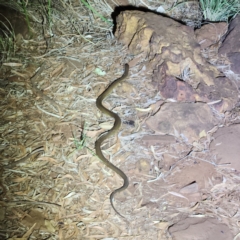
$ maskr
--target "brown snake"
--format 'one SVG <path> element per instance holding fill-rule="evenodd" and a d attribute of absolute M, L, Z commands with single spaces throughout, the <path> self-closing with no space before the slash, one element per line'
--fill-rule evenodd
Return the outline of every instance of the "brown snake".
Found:
<path fill-rule="evenodd" d="M 100 111 L 109 116 L 115 119 L 114 125 L 110 131 L 99 137 L 95 143 L 96 155 L 102 160 L 104 164 L 118 174 L 124 181 L 123 185 L 119 188 L 113 191 L 110 196 L 110 201 L 111 205 L 117 214 L 123 217 L 115 208 L 113 204 L 113 199 L 115 194 L 124 190 L 128 187 L 129 183 L 128 178 L 123 171 L 118 168 L 106 159 L 101 150 L 101 146 L 102 142 L 111 136 L 116 135 L 120 128 L 121 124 L 121 120 L 119 116 L 113 112 L 109 110 L 102 105 L 102 101 L 111 94 L 112 90 L 122 81 L 128 76 L 129 66 L 128 64 L 125 64 L 125 70 L 123 75 L 110 84 L 108 88 L 97 98 L 96 103 L 97 106 Z"/>

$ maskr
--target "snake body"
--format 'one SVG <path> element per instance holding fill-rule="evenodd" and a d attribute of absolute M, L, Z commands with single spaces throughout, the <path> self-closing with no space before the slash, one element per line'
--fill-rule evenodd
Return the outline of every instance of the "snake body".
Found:
<path fill-rule="evenodd" d="M 124 190 L 128 187 L 129 183 L 128 178 L 122 170 L 121 170 L 106 159 L 101 150 L 101 145 L 103 141 L 110 137 L 117 134 L 120 128 L 121 124 L 121 120 L 119 116 L 102 105 L 102 101 L 109 96 L 115 87 L 128 76 L 129 66 L 128 64 L 125 64 L 125 70 L 123 75 L 110 84 L 108 88 L 97 98 L 96 103 L 97 106 L 100 111 L 105 114 L 115 119 L 114 125 L 110 131 L 99 137 L 95 143 L 96 155 L 101 159 L 104 164 L 118 174 L 124 181 L 123 185 L 119 188 L 113 191 L 110 196 L 110 202 L 112 207 L 115 211 L 116 213 L 122 217 L 123 217 L 116 209 L 113 204 L 113 199 L 115 194 Z"/>

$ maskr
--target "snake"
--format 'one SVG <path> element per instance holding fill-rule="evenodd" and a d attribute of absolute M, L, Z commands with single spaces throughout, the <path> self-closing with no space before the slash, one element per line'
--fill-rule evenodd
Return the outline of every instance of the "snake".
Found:
<path fill-rule="evenodd" d="M 128 188 L 129 183 L 128 178 L 124 172 L 120 169 L 107 160 L 102 151 L 101 148 L 102 143 L 111 136 L 117 135 L 121 126 L 121 120 L 119 116 L 102 105 L 103 100 L 107 98 L 112 92 L 114 88 L 128 76 L 129 69 L 129 65 L 125 63 L 125 69 L 123 75 L 112 82 L 104 92 L 97 98 L 96 103 L 97 108 L 103 113 L 109 116 L 110 117 L 114 118 L 114 124 L 112 128 L 107 132 L 102 135 L 96 140 L 95 145 L 96 154 L 99 159 L 108 167 L 120 176 L 123 180 L 123 185 L 119 188 L 114 190 L 110 195 L 110 202 L 112 207 L 116 213 L 120 216 L 124 218 L 116 209 L 114 206 L 113 201 L 115 194 L 120 192 Z"/>

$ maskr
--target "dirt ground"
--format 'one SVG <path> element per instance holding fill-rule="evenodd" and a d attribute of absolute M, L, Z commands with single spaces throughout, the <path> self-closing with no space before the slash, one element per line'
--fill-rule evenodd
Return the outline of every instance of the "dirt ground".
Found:
<path fill-rule="evenodd" d="M 240 169 L 239 83 L 238 75 L 229 71 L 223 72 L 215 53 L 221 45 L 214 45 L 209 36 L 209 45 L 201 45 L 205 33 L 194 33 L 194 27 L 199 29 L 202 19 L 198 1 L 174 6 L 174 1 L 88 1 L 90 8 L 86 1 L 51 1 L 52 7 L 48 5 L 49 1 L 26 2 L 29 18 L 15 10 L 15 5 L 1 7 L 0 12 L 15 20 L 10 24 L 15 33 L 13 40 L 2 46 L 0 80 L 1 117 L 0 122 L 0 224 L 0 239 L 72 239 L 80 240 L 89 239 L 184 240 L 235 240 L 239 239 Z M 112 82 L 123 74 L 125 62 L 131 67 L 128 76 L 104 102 L 105 106 L 119 115 L 122 125 L 117 137 L 112 137 L 104 142 L 102 149 L 105 156 L 125 173 L 129 180 L 129 187 L 115 196 L 113 203 L 124 218 L 118 215 L 111 206 L 109 196 L 116 189 L 122 186 L 123 180 L 97 157 L 95 151 L 95 141 L 103 133 L 112 128 L 114 121 L 96 108 L 96 99 Z M 177 64 L 180 58 L 188 59 L 187 65 L 195 70 L 193 77 L 187 77 L 181 73 L 185 63 Z M 166 15 L 179 21 L 168 18 L 160 22 L 152 17 L 152 12 L 162 13 L 164 8 Z M 228 26 L 224 23 L 219 29 L 219 35 L 224 34 Z M 142 28 L 150 25 L 151 38 L 148 31 L 141 32 Z M 159 40 L 164 51 L 158 52 Z M 224 61 L 224 70 L 229 66 Z"/>

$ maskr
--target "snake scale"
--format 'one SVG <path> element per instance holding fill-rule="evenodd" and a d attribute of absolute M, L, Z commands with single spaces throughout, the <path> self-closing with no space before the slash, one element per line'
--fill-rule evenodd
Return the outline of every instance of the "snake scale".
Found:
<path fill-rule="evenodd" d="M 125 70 L 122 76 L 111 83 L 107 89 L 97 98 L 96 103 L 97 106 L 100 111 L 105 114 L 115 119 L 114 124 L 112 128 L 106 133 L 100 136 L 95 143 L 96 155 L 101 159 L 104 164 L 118 174 L 124 181 L 123 185 L 119 188 L 113 191 L 110 196 L 110 202 L 112 207 L 115 211 L 116 213 L 122 217 L 123 217 L 116 209 L 113 204 L 113 199 L 115 194 L 124 190 L 128 187 L 129 183 L 128 178 L 122 170 L 121 170 L 106 159 L 102 152 L 101 147 L 102 144 L 104 140 L 108 139 L 110 136 L 117 135 L 121 125 L 121 120 L 119 116 L 115 113 L 106 108 L 102 105 L 103 100 L 108 97 L 116 86 L 125 79 L 128 75 L 129 69 L 129 65 L 125 63 Z"/>

